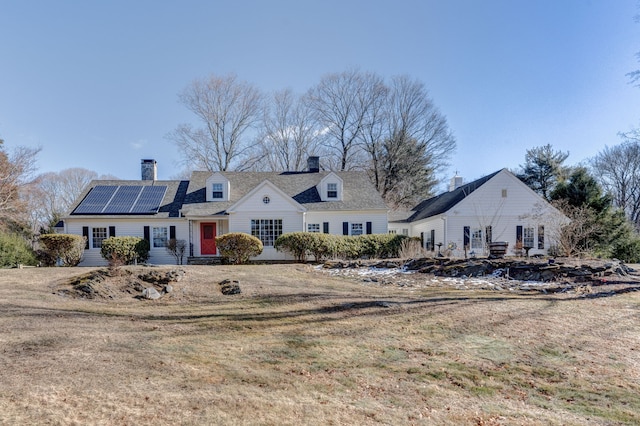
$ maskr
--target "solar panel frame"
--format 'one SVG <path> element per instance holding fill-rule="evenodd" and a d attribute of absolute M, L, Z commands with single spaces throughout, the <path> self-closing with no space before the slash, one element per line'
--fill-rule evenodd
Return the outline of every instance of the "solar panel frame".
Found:
<path fill-rule="evenodd" d="M 119 186 L 107 185 L 98 185 L 94 186 L 72 213 L 75 214 L 100 214 L 108 204 Z"/>
<path fill-rule="evenodd" d="M 102 212 L 104 214 L 126 214 L 130 212 L 142 192 L 143 186 L 120 185 L 117 190 L 107 205 Z"/>
<path fill-rule="evenodd" d="M 167 186 L 144 186 L 141 193 L 130 212 L 136 214 L 146 214 L 157 213 L 163 200 L 167 190 Z"/>

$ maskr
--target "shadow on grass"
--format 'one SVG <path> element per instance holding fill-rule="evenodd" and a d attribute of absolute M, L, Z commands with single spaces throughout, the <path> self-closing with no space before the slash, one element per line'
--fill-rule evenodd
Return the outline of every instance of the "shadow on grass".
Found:
<path fill-rule="evenodd" d="M 179 305 L 157 305 L 158 309 L 181 310 L 186 306 L 209 310 L 209 312 L 164 314 L 154 313 L 150 314 L 137 312 L 136 306 L 130 306 L 118 311 L 66 308 L 22 306 L 8 303 L 0 304 L 0 315 L 68 317 L 107 317 L 128 319 L 140 321 L 183 322 L 217 319 L 229 321 L 248 322 L 258 322 L 273 321 L 290 318 L 306 318 L 310 322 L 324 322 L 342 319 L 346 314 L 369 315 L 391 315 L 405 313 L 407 308 L 417 308 L 453 305 L 463 303 L 497 303 L 517 300 L 545 301 L 559 303 L 584 300 L 601 297 L 610 297 L 621 294 L 640 291 L 640 285 L 611 288 L 607 285 L 595 287 L 602 291 L 586 293 L 568 297 L 566 293 L 561 296 L 552 294 L 534 294 L 510 293 L 502 295 L 486 291 L 473 293 L 462 290 L 445 290 L 447 295 L 424 298 L 409 299 L 400 297 L 383 299 L 360 297 L 356 298 L 328 293 L 269 294 L 249 297 L 230 297 L 209 302 L 201 301 Z M 315 304 L 309 308 L 282 310 L 282 306 L 301 304 L 299 303 Z M 339 298 L 340 302 L 330 302 Z M 152 307 L 147 304 L 144 309 Z"/>

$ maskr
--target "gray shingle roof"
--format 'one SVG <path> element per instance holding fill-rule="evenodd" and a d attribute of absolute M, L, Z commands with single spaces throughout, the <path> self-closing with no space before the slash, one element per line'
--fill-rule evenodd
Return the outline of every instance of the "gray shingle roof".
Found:
<path fill-rule="evenodd" d="M 227 209 L 237 202 L 254 188 L 267 180 L 309 210 L 339 211 L 343 210 L 388 210 L 386 205 L 365 172 L 335 172 L 343 181 L 343 201 L 323 202 L 315 186 L 331 172 L 219 172 L 230 181 L 231 193 L 230 201 L 206 202 L 206 180 L 213 172 L 193 172 L 190 181 L 171 180 L 159 181 L 125 180 L 95 180 L 90 183 L 70 209 L 70 216 L 79 216 L 72 213 L 95 185 L 167 185 L 167 191 L 157 214 L 150 215 L 156 217 L 179 217 L 181 212 L 187 216 L 201 216 L 224 215 Z M 89 215 L 102 217 L 112 215 Z M 121 214 L 117 217 L 129 217 Z M 138 217 L 146 215 L 134 215 Z"/>
<path fill-rule="evenodd" d="M 218 172 L 229 180 L 231 189 L 230 200 L 224 201 L 206 202 L 205 183 L 211 172 L 193 172 L 183 208 L 183 214 L 188 215 L 213 215 L 224 214 L 228 208 L 235 204 L 257 186 L 267 180 L 309 210 L 337 211 L 342 210 L 386 210 L 387 207 L 377 190 L 373 186 L 365 172 L 335 172 L 343 181 L 343 201 L 322 201 L 316 187 L 320 181 L 331 172 L 324 172 L 313 173 L 309 172 Z"/>

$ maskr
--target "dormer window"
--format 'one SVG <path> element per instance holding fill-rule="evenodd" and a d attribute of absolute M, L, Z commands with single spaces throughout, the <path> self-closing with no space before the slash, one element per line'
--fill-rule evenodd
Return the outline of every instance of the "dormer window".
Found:
<path fill-rule="evenodd" d="M 327 186 L 327 198 L 336 198 L 338 197 L 337 184 L 338 183 L 328 183 Z"/>
<path fill-rule="evenodd" d="M 222 199 L 223 197 L 223 184 L 221 183 L 213 183 L 212 186 L 212 198 L 215 199 Z"/>

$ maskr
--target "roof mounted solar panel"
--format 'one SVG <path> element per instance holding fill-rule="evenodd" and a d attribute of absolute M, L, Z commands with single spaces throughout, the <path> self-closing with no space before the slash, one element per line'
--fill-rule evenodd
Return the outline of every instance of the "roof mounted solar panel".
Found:
<path fill-rule="evenodd" d="M 167 190 L 167 186 L 143 186 L 141 193 L 130 212 L 136 214 L 146 214 L 157 213 Z"/>
<path fill-rule="evenodd" d="M 144 186 L 119 186 L 106 207 L 102 211 L 103 214 L 126 214 L 130 212 L 137 200 Z"/>
<path fill-rule="evenodd" d="M 119 186 L 98 185 L 91 189 L 91 190 L 73 212 L 73 214 L 101 214 L 104 209 L 108 204 Z"/>
<path fill-rule="evenodd" d="M 103 214 L 153 214 L 157 213 L 167 190 L 167 186 L 129 185 L 98 185 L 94 186 L 71 214 L 79 214 L 96 215 Z"/>

